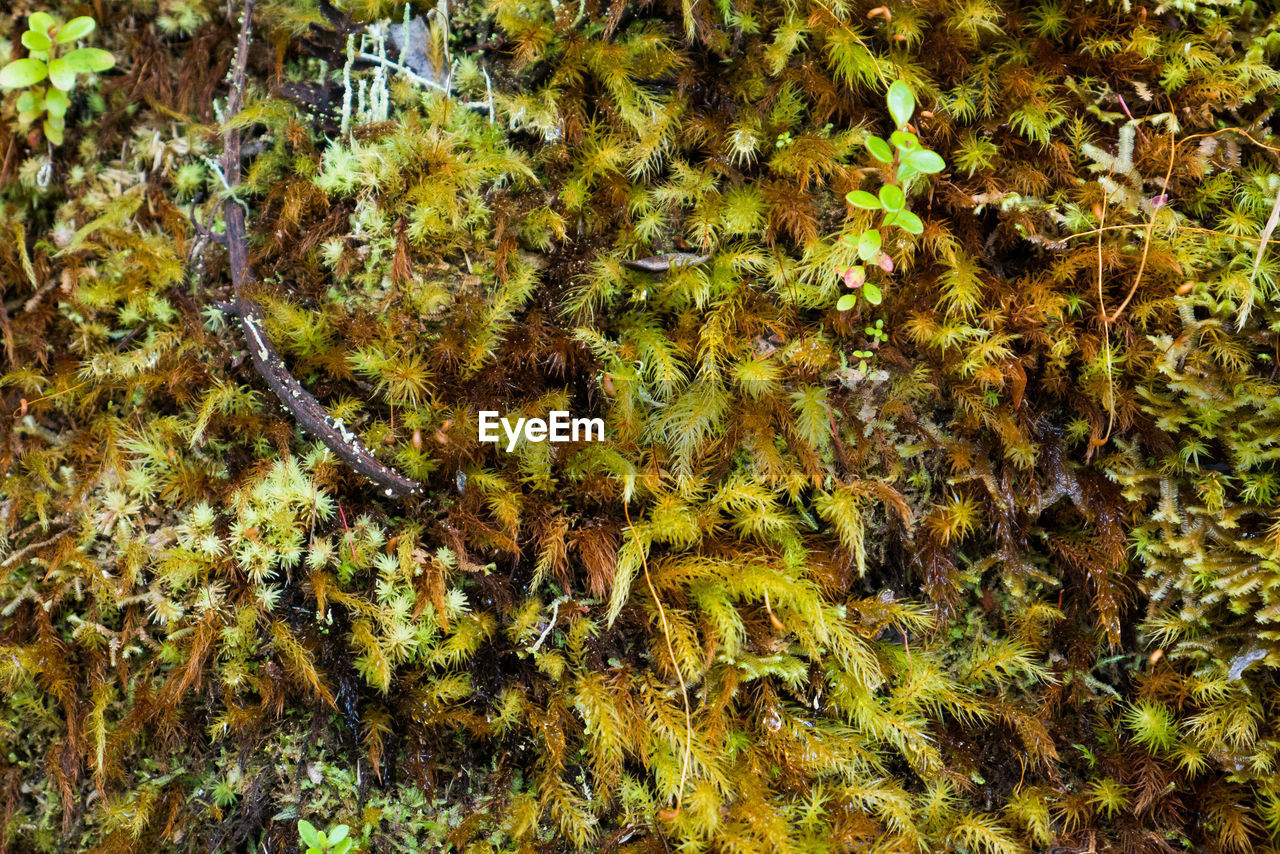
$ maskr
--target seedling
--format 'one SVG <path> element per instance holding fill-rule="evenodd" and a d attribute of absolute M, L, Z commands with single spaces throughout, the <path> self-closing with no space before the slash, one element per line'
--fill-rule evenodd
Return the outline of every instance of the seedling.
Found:
<path fill-rule="evenodd" d="M 879 305 L 883 297 L 880 287 L 867 279 L 868 265 L 874 264 L 887 274 L 894 270 L 893 258 L 884 248 L 886 230 L 895 227 L 914 235 L 922 234 L 923 223 L 919 216 L 907 209 L 907 190 L 914 177 L 940 172 L 946 164 L 940 155 L 922 146 L 917 136 L 907 128 L 915 107 L 915 98 L 910 86 L 902 81 L 895 81 L 888 90 L 887 105 L 896 127 L 888 140 L 872 135 L 864 143 L 874 161 L 894 167 L 892 181 L 881 186 L 877 194 L 862 190 L 853 190 L 845 196 L 850 205 L 862 209 L 882 212 L 878 226 L 860 232 L 842 234 L 841 241 L 850 248 L 856 248 L 860 264 L 838 271 L 851 293 L 842 295 L 837 304 L 838 311 L 848 311 L 856 306 L 859 292 L 869 304 Z"/>
<path fill-rule="evenodd" d="M 97 23 L 91 16 L 80 16 L 63 23 L 45 12 L 35 12 L 29 16 L 28 29 L 21 35 L 21 42 L 29 51 L 29 57 L 12 61 L 0 70 L 0 87 L 7 89 L 27 89 L 19 97 L 17 104 L 20 120 L 26 125 L 44 116 L 43 131 L 50 142 L 58 146 L 63 142 L 66 113 L 70 105 L 69 94 L 76 84 L 77 75 L 104 71 L 114 66 L 115 60 L 110 51 L 94 48 L 68 48 L 94 31 Z M 41 85 L 47 78 L 49 85 Z"/>
<path fill-rule="evenodd" d="M 348 837 L 349 827 L 345 824 L 333 826 L 326 831 L 320 831 L 308 821 L 299 819 L 298 830 L 302 843 L 306 845 L 305 854 L 348 854 L 354 842 Z"/>

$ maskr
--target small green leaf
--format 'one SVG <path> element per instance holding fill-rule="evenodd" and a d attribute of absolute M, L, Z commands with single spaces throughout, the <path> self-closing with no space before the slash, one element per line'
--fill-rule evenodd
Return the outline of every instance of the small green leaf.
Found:
<path fill-rule="evenodd" d="M 96 48 L 82 48 L 69 52 L 63 59 L 73 71 L 80 73 L 101 72 L 113 67 L 115 63 L 115 57 L 108 51 Z"/>
<path fill-rule="evenodd" d="M 304 819 L 298 821 L 298 832 L 303 842 L 309 846 L 318 848 L 320 846 L 319 831 L 308 821 Z"/>
<path fill-rule="evenodd" d="M 47 66 L 41 61 L 28 58 L 14 61 L 0 69 L 0 86 L 7 88 L 17 88 L 31 86 L 45 79 L 48 73 Z"/>
<path fill-rule="evenodd" d="M 28 25 L 30 30 L 46 33 L 56 24 L 56 19 L 51 15 L 45 12 L 36 12 L 30 15 Z"/>
<path fill-rule="evenodd" d="M 90 16 L 80 16 L 70 20 L 59 29 L 55 38 L 58 44 L 65 44 L 82 38 L 93 32 L 96 27 L 96 21 Z"/>
<path fill-rule="evenodd" d="M 21 94 L 16 102 L 16 106 L 20 113 L 29 113 L 37 111 L 38 107 L 44 106 L 37 101 L 37 90 L 29 89 Z"/>
<path fill-rule="evenodd" d="M 55 145 L 61 145 L 64 140 L 64 127 L 62 118 L 52 116 L 44 121 L 43 127 L 46 138 Z"/>
<path fill-rule="evenodd" d="M 868 302 L 873 305 L 879 305 L 882 300 L 882 294 L 879 288 L 874 284 L 869 282 L 862 287 L 862 292 Z"/>
<path fill-rule="evenodd" d="M 869 229 L 861 235 L 858 245 L 858 254 L 861 260 L 870 261 L 875 257 L 882 244 L 882 240 L 880 232 L 875 229 Z"/>
<path fill-rule="evenodd" d="M 907 124 L 911 118 L 915 107 L 914 95 L 909 85 L 898 79 L 889 88 L 887 97 L 888 107 L 897 127 L 901 128 Z"/>
<path fill-rule="evenodd" d="M 349 827 L 344 824 L 332 828 L 328 832 L 328 844 L 333 847 L 343 840 L 346 839 L 349 833 Z"/>
<path fill-rule="evenodd" d="M 869 210 L 880 210 L 880 203 L 878 199 L 870 193 L 862 190 L 855 190 L 850 192 L 845 196 L 848 203 L 856 207 Z"/>
<path fill-rule="evenodd" d="M 899 187 L 890 184 L 886 184 L 879 189 L 879 199 L 881 204 L 886 211 L 893 212 L 899 211 L 903 209 L 906 203 L 905 195 Z"/>
<path fill-rule="evenodd" d="M 913 212 L 906 210 L 901 210 L 896 215 L 895 224 L 899 227 L 911 234 L 918 235 L 923 232 L 923 224 L 921 218 Z"/>
<path fill-rule="evenodd" d="M 48 63 L 48 74 L 51 82 L 56 88 L 66 91 L 74 87 L 75 81 L 75 71 L 64 58 L 58 58 Z"/>
<path fill-rule="evenodd" d="M 865 146 L 873 158 L 883 163 L 892 163 L 893 159 L 893 153 L 888 144 L 883 138 L 876 136 L 871 136 L 865 142 Z"/>
<path fill-rule="evenodd" d="M 915 134 L 907 131 L 894 131 L 890 137 L 890 141 L 903 153 L 920 146 L 919 141 Z"/>
<path fill-rule="evenodd" d="M 847 311 L 851 309 L 855 306 L 857 299 L 857 293 L 849 293 L 841 296 L 837 303 L 837 309 L 840 311 Z"/>
<path fill-rule="evenodd" d="M 22 34 L 21 40 L 22 44 L 30 50 L 37 51 L 46 51 L 50 49 L 52 43 L 47 34 L 43 32 L 32 30 L 28 30 Z"/>
<path fill-rule="evenodd" d="M 330 854 L 346 854 L 351 849 L 353 842 L 350 838 L 343 840 L 335 846 L 330 849 Z"/>
<path fill-rule="evenodd" d="M 929 174 L 940 172 L 945 166 L 945 162 L 941 156 L 931 150 L 917 150 L 911 152 L 907 157 L 907 162 L 915 169 L 922 173 Z"/>
<path fill-rule="evenodd" d="M 60 117 L 65 115 L 70 105 L 70 100 L 64 92 L 55 88 L 51 88 L 45 97 L 44 104 L 50 115 Z"/>

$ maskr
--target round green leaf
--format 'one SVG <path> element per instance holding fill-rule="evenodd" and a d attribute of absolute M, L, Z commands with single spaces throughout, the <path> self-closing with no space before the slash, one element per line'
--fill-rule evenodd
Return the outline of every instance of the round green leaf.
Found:
<path fill-rule="evenodd" d="M 869 229 L 861 235 L 858 245 L 858 252 L 859 258 L 865 261 L 870 261 L 875 257 L 882 244 L 882 240 L 880 232 L 875 229 Z"/>
<path fill-rule="evenodd" d="M 882 300 L 882 294 L 880 290 L 875 284 L 869 282 L 862 287 L 862 292 L 868 302 L 873 305 L 879 305 Z"/>
<path fill-rule="evenodd" d="M 44 99 L 44 105 L 51 116 L 65 116 L 66 112 L 70 105 L 70 101 L 67 95 L 62 91 L 56 88 L 51 88 Z"/>
<path fill-rule="evenodd" d="M 845 197 L 849 204 L 859 208 L 871 210 L 880 210 L 880 203 L 877 197 L 865 191 L 859 190 L 850 191 Z"/>
<path fill-rule="evenodd" d="M 30 50 L 37 51 L 47 51 L 51 48 L 52 43 L 47 34 L 43 32 L 32 30 L 28 30 L 22 34 L 21 40 L 22 44 Z"/>
<path fill-rule="evenodd" d="M 36 12 L 30 15 L 28 25 L 30 30 L 46 33 L 56 24 L 56 19 L 51 15 L 45 12 Z"/>
<path fill-rule="evenodd" d="M 58 58 L 51 61 L 48 65 L 48 73 L 51 83 L 57 88 L 66 91 L 74 87 L 75 79 L 75 72 L 68 62 L 63 58 Z"/>
<path fill-rule="evenodd" d="M 923 149 L 911 152 L 907 157 L 907 162 L 915 169 L 922 173 L 929 174 L 940 172 L 945 166 L 945 162 L 941 156 L 932 151 Z"/>
<path fill-rule="evenodd" d="M 58 44 L 65 44 L 82 38 L 93 32 L 96 27 L 96 21 L 90 16 L 79 16 L 69 21 L 59 29 L 55 38 Z"/>
<path fill-rule="evenodd" d="M 7 88 L 17 88 L 31 86 L 45 79 L 49 70 L 43 61 L 27 58 L 14 61 L 0 69 L 0 86 Z"/>
<path fill-rule="evenodd" d="M 37 90 L 28 89 L 21 94 L 17 101 L 16 106 L 20 113 L 30 113 L 36 111 L 39 106 L 43 106 L 37 102 Z"/>
<path fill-rule="evenodd" d="M 889 184 L 885 184 L 879 191 L 879 199 L 881 204 L 886 211 L 893 212 L 899 211 L 903 209 L 906 203 L 905 195 L 899 187 Z"/>
<path fill-rule="evenodd" d="M 67 53 L 63 59 L 74 72 L 81 73 L 87 73 L 104 71 L 114 66 L 115 62 L 114 56 L 108 51 L 96 48 L 81 48 Z"/>
<path fill-rule="evenodd" d="M 897 213 L 895 222 L 894 224 L 911 234 L 918 235 L 922 233 L 923 229 L 923 223 L 919 216 L 912 212 L 907 210 L 903 210 Z"/>
<path fill-rule="evenodd" d="M 328 832 L 328 844 L 332 846 L 336 845 L 348 836 L 349 828 L 346 824 L 338 825 Z"/>
<path fill-rule="evenodd" d="M 55 145 L 61 145 L 64 140 L 64 124 L 62 118 L 52 116 L 43 122 L 43 127 L 46 138 Z"/>
<path fill-rule="evenodd" d="M 884 139 L 877 136 L 871 136 L 865 141 L 865 145 L 872 157 L 883 163 L 892 163 L 893 159 L 893 154 L 888 144 Z"/>
<path fill-rule="evenodd" d="M 330 854 L 347 854 L 350 850 L 353 843 L 352 839 L 347 838 L 330 848 Z"/>
<path fill-rule="evenodd" d="M 319 832 L 309 821 L 303 819 L 298 821 L 298 832 L 303 842 L 309 846 L 320 847 Z"/>
<path fill-rule="evenodd" d="M 847 311 L 851 309 L 855 306 L 857 299 L 856 293 L 847 293 L 840 297 L 837 303 L 837 309 L 840 311 Z"/>
<path fill-rule="evenodd" d="M 906 125 L 914 112 L 915 102 L 914 95 L 908 84 L 900 80 L 895 82 L 889 87 L 887 99 L 889 111 L 895 122 L 896 126 L 900 128 Z"/>
<path fill-rule="evenodd" d="M 910 150 L 919 147 L 919 141 L 916 135 L 907 131 L 899 131 L 892 132 L 890 137 L 890 141 L 901 150 Z"/>

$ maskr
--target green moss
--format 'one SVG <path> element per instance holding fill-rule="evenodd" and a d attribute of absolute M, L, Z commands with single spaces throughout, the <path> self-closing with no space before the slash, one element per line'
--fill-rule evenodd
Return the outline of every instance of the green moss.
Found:
<path fill-rule="evenodd" d="M 244 110 L 226 117 L 224 67 L 238 33 L 211 4 L 124 0 L 101 9 L 98 39 L 119 61 L 95 93 L 76 93 L 61 148 L 16 131 L 16 97 L 0 103 L 5 438 L 0 451 L 0 843 L 16 851 L 295 850 L 299 820 L 350 827 L 356 851 L 455 851 L 1274 850 L 1280 826 L 1276 777 L 1277 557 L 1276 266 L 1269 244 L 1276 193 L 1268 112 L 1277 92 L 1275 23 L 1250 3 L 1119 10 L 1057 3 L 911 2 L 875 9 L 835 2 L 457 3 L 424 14 L 422 55 L 406 73 L 376 19 L 404 20 L 403 5 L 272 2 L 258 9 Z M 296 424 L 251 367 L 240 326 L 214 305 L 231 297 L 226 255 L 213 238 L 230 203 L 248 212 L 252 295 L 289 370 L 381 462 L 424 484 L 422 494 L 389 501 Z M 895 267 L 882 304 L 835 305 L 871 217 L 845 200 L 895 182 L 891 166 L 863 153 L 893 131 L 884 100 L 894 80 L 915 92 L 910 129 L 949 166 L 910 179 L 911 234 L 884 230 Z M 502 449 L 477 441 L 479 409 L 531 417 L 559 408 L 605 420 L 604 442 Z M 219 165 L 227 120 L 245 139 L 244 181 L 232 188 Z"/>

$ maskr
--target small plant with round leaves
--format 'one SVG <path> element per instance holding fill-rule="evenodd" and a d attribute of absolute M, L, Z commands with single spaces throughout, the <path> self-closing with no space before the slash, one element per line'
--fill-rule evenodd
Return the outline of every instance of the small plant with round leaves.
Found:
<path fill-rule="evenodd" d="M 303 819 L 298 821 L 298 831 L 302 844 L 306 846 L 304 854 L 348 854 L 353 845 L 353 841 L 349 836 L 349 827 L 344 824 L 332 826 L 325 831 L 320 831 L 308 821 Z"/>
<path fill-rule="evenodd" d="M 75 43 L 86 37 L 96 29 L 96 21 L 90 16 L 79 16 L 63 23 L 46 12 L 35 12 L 28 18 L 28 29 L 21 35 L 21 42 L 29 51 L 28 57 L 15 60 L 0 68 L 0 87 L 7 89 L 24 89 L 17 102 L 20 120 L 27 125 L 44 116 L 43 129 L 46 137 L 55 145 L 60 145 L 64 139 L 65 117 L 70 105 L 69 93 L 74 89 L 78 75 L 104 71 L 114 66 L 116 60 L 109 51 L 97 48 L 73 47 Z"/>
<path fill-rule="evenodd" d="M 941 171 L 946 163 L 939 154 L 924 147 L 908 126 L 915 109 L 915 96 L 909 85 L 902 81 L 895 81 L 888 89 L 887 106 L 897 128 L 887 140 L 873 134 L 865 142 L 866 150 L 875 161 L 893 168 L 892 179 L 881 186 L 876 194 L 860 189 L 849 192 L 846 197 L 848 203 L 859 209 L 882 212 L 878 225 L 856 233 L 847 232 L 840 239 L 846 246 L 856 249 L 859 263 L 837 271 L 851 292 L 841 296 L 836 305 L 841 312 L 855 308 L 860 293 L 867 303 L 879 305 L 883 297 L 880 285 L 868 280 L 868 268 L 873 265 L 886 274 L 893 272 L 895 262 L 885 248 L 885 237 L 889 229 L 897 228 L 916 236 L 923 232 L 923 221 L 907 207 L 907 196 L 914 179 Z"/>

